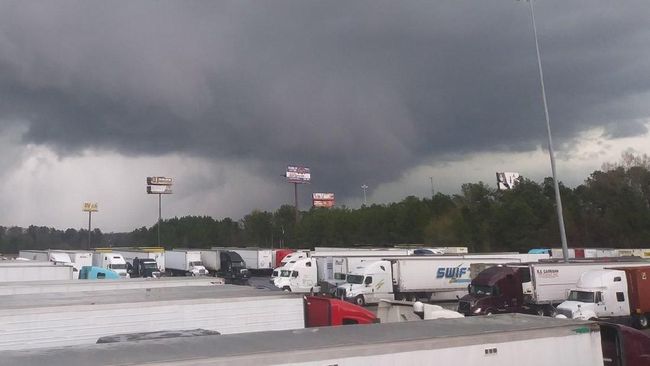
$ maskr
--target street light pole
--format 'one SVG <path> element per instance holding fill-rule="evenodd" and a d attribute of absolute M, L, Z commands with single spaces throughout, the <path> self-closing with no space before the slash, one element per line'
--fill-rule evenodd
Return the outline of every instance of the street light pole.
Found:
<path fill-rule="evenodd" d="M 434 196 L 435 196 L 434 187 L 433 181 L 433 177 L 429 177 L 430 179 L 431 184 L 431 188 L 432 200 Z"/>
<path fill-rule="evenodd" d="M 555 159 L 553 147 L 549 115 L 545 90 L 543 73 L 537 32 L 533 6 L 533 0 L 529 0 L 529 5 L 535 41 L 536 51 L 542 95 L 548 138 L 548 145 L 553 178 L 557 212 L 561 238 L 564 261 L 568 261 L 568 246 L 567 242 L 563 215 L 563 211 L 559 187 L 559 183 L 557 177 Z"/>

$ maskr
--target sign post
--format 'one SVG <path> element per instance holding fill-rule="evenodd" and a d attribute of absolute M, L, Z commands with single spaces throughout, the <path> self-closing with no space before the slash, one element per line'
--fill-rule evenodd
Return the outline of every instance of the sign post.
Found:
<path fill-rule="evenodd" d="M 289 183 L 293 183 L 294 186 L 295 221 L 297 225 L 299 219 L 298 200 L 298 184 L 309 184 L 311 179 L 310 169 L 308 167 L 296 166 L 288 166 L 285 175 Z"/>
<path fill-rule="evenodd" d="M 147 194 L 158 194 L 159 211 L 158 209 L 159 216 L 158 217 L 157 234 L 158 246 L 161 246 L 160 236 L 161 216 L 161 198 L 163 194 L 172 194 L 171 187 L 173 183 L 173 179 L 165 177 L 147 177 Z"/>
<path fill-rule="evenodd" d="M 92 212 L 98 212 L 98 204 L 95 202 L 84 202 L 83 204 L 82 211 L 84 212 L 88 212 L 88 240 L 87 249 L 90 250 L 91 246 L 91 222 Z"/>

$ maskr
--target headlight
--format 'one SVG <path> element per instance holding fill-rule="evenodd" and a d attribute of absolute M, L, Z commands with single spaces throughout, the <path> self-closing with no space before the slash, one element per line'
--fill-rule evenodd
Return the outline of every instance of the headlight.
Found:
<path fill-rule="evenodd" d="M 475 314 L 477 314 L 481 312 L 482 310 L 482 308 L 478 307 L 480 308 L 476 308 L 473 312 Z"/>

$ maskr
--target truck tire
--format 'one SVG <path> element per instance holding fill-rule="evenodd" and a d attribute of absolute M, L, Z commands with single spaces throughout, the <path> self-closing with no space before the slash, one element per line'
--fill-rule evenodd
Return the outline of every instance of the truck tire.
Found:
<path fill-rule="evenodd" d="M 363 295 L 359 295 L 354 298 L 354 303 L 359 306 L 365 306 L 365 297 L 364 299 Z"/>
<path fill-rule="evenodd" d="M 636 315 L 634 318 L 634 326 L 639 329 L 646 329 L 648 326 L 648 318 L 646 314 L 642 314 L 640 315 Z"/>
<path fill-rule="evenodd" d="M 285 286 L 281 289 L 286 292 L 291 292 L 291 288 L 289 286 Z"/>

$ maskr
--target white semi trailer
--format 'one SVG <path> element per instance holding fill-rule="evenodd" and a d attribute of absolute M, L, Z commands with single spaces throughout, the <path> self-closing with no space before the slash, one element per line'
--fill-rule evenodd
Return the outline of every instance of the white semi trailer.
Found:
<path fill-rule="evenodd" d="M 247 269 L 255 271 L 273 271 L 273 258 L 274 254 L 272 249 L 249 247 L 244 248 L 232 247 L 212 247 L 213 250 L 219 250 L 232 251 L 238 253 L 246 263 Z"/>
<path fill-rule="evenodd" d="M 64 293 L 50 293 L 3 296 L 0 300 L 2 304 L 0 308 L 0 351 L 78 345 L 92 345 L 101 337 L 117 334 L 198 329 L 217 331 L 223 334 L 303 328 L 305 324 L 303 297 L 275 291 L 265 291 L 242 286 L 214 286 L 161 288 Z"/>
<path fill-rule="evenodd" d="M 302 366 L 333 365 L 344 366 L 409 365 L 435 366 L 442 365 L 555 366 L 557 365 L 602 366 L 607 359 L 616 365 L 642 365 L 648 349 L 647 337 L 640 340 L 630 339 L 623 333 L 604 331 L 595 322 L 548 319 L 531 316 L 510 314 L 488 317 L 430 320 L 396 323 L 251 333 L 235 335 L 211 335 L 138 342 L 128 342 L 53 349 L 3 353 L 3 361 L 11 364 L 87 366 L 162 364 L 170 366 L 205 365 L 225 366 L 238 365 L 297 365 Z M 626 347 L 631 350 L 627 354 L 623 351 Z"/>
<path fill-rule="evenodd" d="M 164 277 L 155 279 L 151 278 L 135 278 L 122 281 L 105 281 L 101 280 L 97 281 L 87 280 L 47 280 L 31 281 L 9 282 L 0 282 L 0 296 L 12 295 L 29 294 L 62 293 L 118 290 L 156 288 L 179 287 L 213 286 L 222 284 L 222 282 L 209 277 L 192 277 L 174 278 Z"/>
<path fill-rule="evenodd" d="M 12 282 L 41 281 L 72 280 L 76 279 L 75 274 L 71 265 L 62 265 L 47 261 L 32 261 L 10 260 L 0 261 L 0 283 Z"/>

